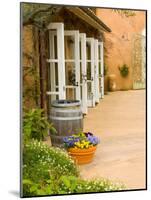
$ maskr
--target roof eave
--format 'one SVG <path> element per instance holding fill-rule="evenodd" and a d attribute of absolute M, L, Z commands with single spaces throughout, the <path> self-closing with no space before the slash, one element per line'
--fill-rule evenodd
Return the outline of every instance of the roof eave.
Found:
<path fill-rule="evenodd" d="M 96 29 L 101 30 L 107 32 L 111 32 L 111 29 L 106 25 L 91 11 L 87 8 L 71 7 L 67 7 L 68 10 L 76 15 L 85 21 L 90 25 Z"/>

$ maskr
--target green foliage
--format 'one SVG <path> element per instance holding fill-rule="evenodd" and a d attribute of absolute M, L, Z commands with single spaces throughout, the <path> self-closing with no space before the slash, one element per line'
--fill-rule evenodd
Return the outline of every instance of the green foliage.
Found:
<path fill-rule="evenodd" d="M 120 184 L 114 184 L 110 181 L 105 179 L 93 180 L 90 181 L 86 180 L 82 180 L 79 176 L 79 172 L 71 157 L 65 151 L 58 148 L 50 147 L 40 142 L 34 140 L 24 145 L 23 158 L 23 197 L 42 195 L 62 194 L 81 193 L 97 192 L 110 191 L 124 190 L 126 188 Z"/>
<path fill-rule="evenodd" d="M 23 154 L 23 192 L 24 196 L 30 196 L 48 194 L 54 193 L 59 190 L 55 187 L 57 187 L 58 183 L 57 183 L 61 176 L 78 176 L 79 173 L 77 168 L 72 159 L 67 153 L 67 152 L 58 148 L 50 147 L 45 144 L 42 143 L 35 140 L 32 140 L 24 145 Z"/>
<path fill-rule="evenodd" d="M 22 11 L 23 23 L 24 25 L 33 24 L 40 28 L 44 28 L 44 24 L 46 24 L 50 23 L 52 17 L 55 13 L 59 12 L 62 7 L 61 6 L 57 6 L 49 4 L 35 3 L 22 3 Z"/>
<path fill-rule="evenodd" d="M 108 71 L 108 67 L 105 63 L 104 65 L 104 75 L 107 75 Z"/>
<path fill-rule="evenodd" d="M 43 113 L 43 110 L 41 109 L 32 109 L 27 112 L 24 113 L 23 120 L 23 133 L 24 141 L 26 142 L 31 139 L 33 138 L 39 140 L 44 139 L 45 135 L 46 137 L 49 129 L 51 132 L 52 133 L 56 133 L 56 131 L 54 127 L 49 123 Z"/>
<path fill-rule="evenodd" d="M 135 16 L 136 14 L 136 12 L 132 10 L 120 9 L 112 9 L 113 11 L 117 13 L 123 17 L 124 16 L 128 18 L 129 17 Z"/>
<path fill-rule="evenodd" d="M 65 194 L 70 193 L 87 193 L 98 192 L 111 191 L 124 190 L 125 188 L 125 186 L 121 184 L 114 184 L 110 181 L 106 179 L 92 180 L 83 180 L 77 177 L 71 176 L 62 176 L 59 181 L 59 194 L 61 193 Z"/>
<path fill-rule="evenodd" d="M 127 65 L 125 64 L 124 63 L 122 67 L 119 67 L 119 70 L 122 77 L 127 77 L 129 73 L 129 69 Z"/>
<path fill-rule="evenodd" d="M 83 180 L 78 177 L 74 176 L 61 176 L 58 180 L 54 180 L 50 179 L 46 184 L 44 187 L 42 185 L 36 184 L 28 180 L 25 180 L 24 182 L 24 186 L 28 192 L 29 196 L 40 195 L 62 194 L 88 193 L 92 193 L 110 191 L 118 191 L 126 189 L 126 188 L 124 185 L 120 184 L 115 184 L 110 181 L 106 179 L 94 180 L 88 181 L 90 180 Z"/>
<path fill-rule="evenodd" d="M 38 196 L 50 194 L 54 194 L 53 193 L 51 188 L 54 186 L 50 184 L 48 180 L 48 183 L 46 180 L 45 183 L 41 184 L 42 183 L 36 183 L 28 179 L 24 179 L 23 182 L 23 191 L 24 197 L 31 196 L 35 196 L 39 195 Z"/>

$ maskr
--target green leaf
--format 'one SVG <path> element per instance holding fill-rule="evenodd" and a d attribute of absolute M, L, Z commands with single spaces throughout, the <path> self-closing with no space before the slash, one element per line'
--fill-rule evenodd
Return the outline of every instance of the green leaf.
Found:
<path fill-rule="evenodd" d="M 69 177 L 63 176 L 59 179 L 64 183 L 64 185 L 68 188 L 70 188 L 70 182 L 68 178 Z"/>
<path fill-rule="evenodd" d="M 30 191 L 31 193 L 37 191 L 38 189 L 36 184 L 32 186 L 31 185 Z"/>
<path fill-rule="evenodd" d="M 32 185 L 33 183 L 31 180 L 27 179 L 23 179 L 23 184 Z"/>

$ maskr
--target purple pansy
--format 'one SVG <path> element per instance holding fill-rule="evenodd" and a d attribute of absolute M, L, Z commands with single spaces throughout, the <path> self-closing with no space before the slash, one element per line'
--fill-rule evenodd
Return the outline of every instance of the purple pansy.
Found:
<path fill-rule="evenodd" d="M 89 132 L 85 132 L 85 133 L 74 134 L 74 135 L 64 137 L 63 140 L 65 147 L 70 148 L 70 147 L 74 147 L 76 142 L 78 142 L 89 141 L 89 145 L 93 145 L 93 146 L 97 145 L 100 141 L 98 137 L 94 136 L 93 133 Z"/>
<path fill-rule="evenodd" d="M 74 136 L 66 136 L 68 137 L 64 137 L 63 140 L 64 143 L 66 147 L 73 147 L 75 142 L 78 142 L 79 140 L 79 138 L 75 138 Z"/>
<path fill-rule="evenodd" d="M 96 145 L 100 142 L 98 137 L 94 136 L 88 135 L 88 137 L 87 137 L 90 142 L 94 145 Z"/>

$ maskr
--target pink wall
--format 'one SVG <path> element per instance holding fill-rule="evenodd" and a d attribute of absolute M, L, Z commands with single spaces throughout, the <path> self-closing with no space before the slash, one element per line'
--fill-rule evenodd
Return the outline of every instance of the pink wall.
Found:
<path fill-rule="evenodd" d="M 143 11 L 135 11 L 136 15 L 134 16 L 128 17 L 122 16 L 118 13 L 115 12 L 111 9 L 100 9 L 100 8 L 96 10 L 96 15 L 106 24 L 111 28 L 112 32 L 110 33 L 105 33 L 105 46 L 107 50 L 105 53 L 105 62 L 109 69 L 107 74 L 115 74 L 116 76 L 117 90 L 124 89 L 132 89 L 132 79 L 133 81 L 132 72 L 132 58 L 133 42 L 132 42 L 134 34 L 141 33 L 145 26 L 145 12 Z M 128 76 L 128 77 L 125 78 L 121 77 L 118 67 L 122 65 L 123 64 L 127 64 L 129 68 L 130 72 Z"/>

